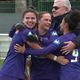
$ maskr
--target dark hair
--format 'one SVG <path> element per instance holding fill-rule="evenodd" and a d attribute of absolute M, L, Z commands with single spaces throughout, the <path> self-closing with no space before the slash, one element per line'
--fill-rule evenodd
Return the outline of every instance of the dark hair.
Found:
<path fill-rule="evenodd" d="M 25 14 L 30 12 L 35 14 L 37 19 L 38 15 L 38 12 L 36 10 L 32 9 L 28 9 L 24 11 L 22 16 L 22 20 L 24 18 Z"/>
<path fill-rule="evenodd" d="M 67 22 L 69 26 L 69 30 L 71 31 L 75 31 L 80 21 L 80 11 L 78 10 L 73 10 L 69 12 L 64 18 L 65 22 Z"/>
<path fill-rule="evenodd" d="M 39 13 L 38 16 L 38 20 L 40 20 L 43 16 L 43 15 L 48 13 L 49 15 L 50 13 L 46 11 L 43 11 Z"/>
<path fill-rule="evenodd" d="M 31 5 L 27 7 L 29 8 L 27 9 L 31 9 L 36 10 L 36 8 L 32 5 Z"/>

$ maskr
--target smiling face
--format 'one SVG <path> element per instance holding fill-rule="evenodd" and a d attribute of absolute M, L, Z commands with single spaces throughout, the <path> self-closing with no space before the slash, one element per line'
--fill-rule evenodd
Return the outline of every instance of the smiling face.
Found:
<path fill-rule="evenodd" d="M 23 18 L 23 22 L 28 28 L 32 28 L 36 25 L 37 21 L 37 19 L 36 15 L 32 12 L 29 12 L 25 13 L 25 14 Z"/>
<path fill-rule="evenodd" d="M 48 30 L 49 30 L 51 23 L 51 15 L 49 13 L 45 13 L 43 14 L 42 15 L 42 16 L 39 21 L 39 27 L 42 28 L 42 29 L 47 31 Z"/>

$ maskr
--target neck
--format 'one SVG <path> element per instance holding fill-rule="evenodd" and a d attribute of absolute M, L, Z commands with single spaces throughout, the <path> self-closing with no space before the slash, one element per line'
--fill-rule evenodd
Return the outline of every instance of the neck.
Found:
<path fill-rule="evenodd" d="M 47 31 L 39 27 L 38 26 L 39 35 L 43 35 L 47 33 Z"/>
<path fill-rule="evenodd" d="M 63 31 L 63 33 L 64 35 L 68 33 L 70 33 L 70 31 L 67 30 Z"/>

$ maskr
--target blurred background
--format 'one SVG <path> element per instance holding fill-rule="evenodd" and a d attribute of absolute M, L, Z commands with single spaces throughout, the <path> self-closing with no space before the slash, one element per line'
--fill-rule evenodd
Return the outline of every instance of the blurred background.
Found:
<path fill-rule="evenodd" d="M 16 22 L 20 22 L 22 14 L 23 11 L 29 7 L 34 7 L 37 11 L 41 12 L 39 11 L 47 11 L 51 12 L 53 3 L 54 0 L 0 0 L 0 65 L 1 65 L 3 60 L 5 59 L 7 51 L 8 51 L 9 45 L 11 41 L 11 38 L 9 37 L 8 36 L 9 31 L 13 24 L 18 23 Z M 72 8 L 75 9 L 80 9 L 80 0 L 70 0 L 72 5 Z"/>

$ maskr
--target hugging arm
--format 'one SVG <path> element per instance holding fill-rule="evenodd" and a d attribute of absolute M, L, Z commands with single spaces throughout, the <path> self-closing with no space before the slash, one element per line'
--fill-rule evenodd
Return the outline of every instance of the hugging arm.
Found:
<path fill-rule="evenodd" d="M 47 54 L 51 52 L 56 50 L 57 48 L 58 50 L 59 45 L 56 45 L 52 43 L 53 44 L 51 44 L 47 47 L 42 48 L 40 47 L 36 48 L 38 49 L 33 49 L 29 50 L 30 54 L 32 55 L 36 54 L 35 55 Z M 32 46 L 37 46 L 35 44 Z"/>
<path fill-rule="evenodd" d="M 36 55 L 47 54 L 47 56 L 46 57 L 51 60 L 58 62 L 60 64 L 64 65 L 68 63 L 70 61 L 63 56 L 57 56 L 53 54 L 47 52 L 50 52 L 54 50 L 58 48 L 58 46 L 57 48 L 55 44 L 55 46 L 51 45 L 45 48 L 42 48 L 38 45 L 40 44 L 35 43 L 37 44 L 33 43 L 28 43 L 33 49 L 34 47 L 33 51 L 30 47 L 30 49 L 26 49 L 25 46 L 26 45 L 21 46 L 18 44 L 17 44 L 14 46 L 15 50 L 15 52 L 23 53 L 27 53 L 28 52 L 27 56 L 28 55 L 31 54 L 32 55 Z M 36 45 L 37 45 L 37 46 L 36 47 Z M 54 46 L 54 49 L 53 48 Z"/>
<path fill-rule="evenodd" d="M 64 43 L 65 45 L 66 43 L 66 45 L 62 47 L 61 51 L 65 54 L 66 54 L 70 53 L 73 49 L 78 48 L 80 47 L 80 35 L 78 35 L 75 39 L 74 41 L 69 41 Z"/>
<path fill-rule="evenodd" d="M 32 47 L 28 49 L 25 48 L 25 46 L 21 46 L 18 44 L 17 44 L 14 46 L 15 52 L 25 53 L 29 52 L 29 54 L 34 55 L 49 54 L 47 53 L 49 53 L 56 50 L 56 49 L 59 47 L 53 44 L 48 45 L 50 46 L 44 48 L 40 47 L 41 46 L 37 43 L 30 43 L 32 42 L 28 43 L 29 46 Z M 30 49 L 32 48 L 33 48 L 34 49 Z"/>

